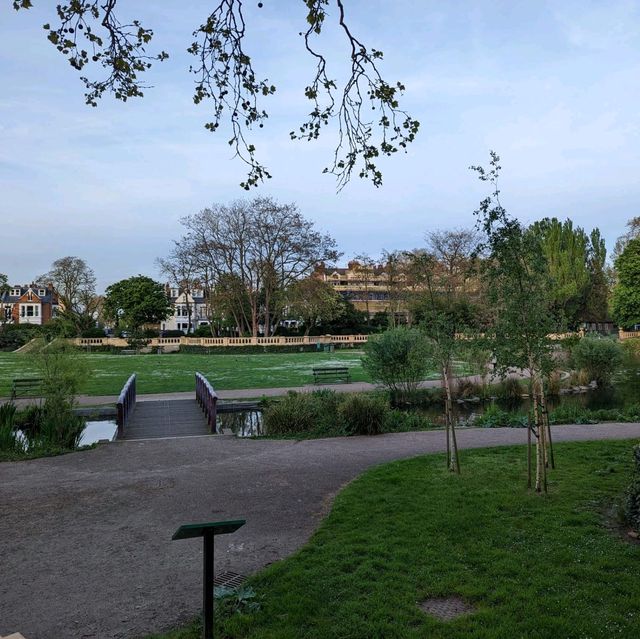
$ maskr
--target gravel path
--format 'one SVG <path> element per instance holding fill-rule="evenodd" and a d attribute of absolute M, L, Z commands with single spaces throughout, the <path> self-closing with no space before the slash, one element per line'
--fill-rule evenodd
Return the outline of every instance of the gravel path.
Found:
<path fill-rule="evenodd" d="M 201 540 L 170 542 L 172 533 L 182 523 L 247 517 L 248 524 L 238 532 L 216 541 L 216 569 L 248 574 L 286 556 L 305 543 L 327 510 L 336 491 L 367 468 L 384 462 L 442 450 L 445 436 L 439 431 L 306 441 L 242 440 L 227 436 L 216 436 L 114 443 L 89 451 L 24 462 L 0 464 L 0 636 L 19 630 L 30 639 L 135 638 L 185 622 L 197 615 L 201 602 Z M 640 424 L 609 424 L 554 427 L 555 441 L 640 437 Z M 521 429 L 472 429 L 459 431 L 460 446 L 465 448 L 524 443 L 527 433 Z"/>

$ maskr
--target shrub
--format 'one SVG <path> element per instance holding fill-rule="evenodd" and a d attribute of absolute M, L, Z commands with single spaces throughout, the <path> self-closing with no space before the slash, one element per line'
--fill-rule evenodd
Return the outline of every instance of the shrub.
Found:
<path fill-rule="evenodd" d="M 338 413 L 347 433 L 355 435 L 375 435 L 382 432 L 390 410 L 386 401 L 383 397 L 360 394 L 353 394 L 345 397 L 338 407 Z"/>
<path fill-rule="evenodd" d="M 545 388 L 546 394 L 552 396 L 556 396 L 560 394 L 560 391 L 563 385 L 562 382 L 561 373 L 558 371 L 552 371 L 548 377 L 546 381 Z"/>
<path fill-rule="evenodd" d="M 384 432 L 404 432 L 424 430 L 437 427 L 427 416 L 414 412 L 408 412 L 397 410 L 389 410 L 383 428 Z"/>
<path fill-rule="evenodd" d="M 479 415 L 474 421 L 474 425 L 486 428 L 504 427 L 510 425 L 510 416 L 508 412 L 501 409 L 495 404 L 490 404 L 486 409 L 483 414 Z"/>
<path fill-rule="evenodd" d="M 271 405 L 264 413 L 263 418 L 266 431 L 269 435 L 288 434 L 295 434 L 309 432 L 314 429 L 316 420 L 316 412 L 306 396 L 302 394 L 292 392 L 280 401 Z"/>
<path fill-rule="evenodd" d="M 422 333 L 415 329 L 401 327 L 388 330 L 376 337 L 369 339 L 365 346 L 365 355 L 362 362 L 363 367 L 370 375 L 374 381 L 382 383 L 394 393 L 405 394 L 415 391 L 418 385 L 424 378 L 429 366 L 429 350 L 428 343 Z"/>
<path fill-rule="evenodd" d="M 86 338 L 105 338 L 105 333 L 103 328 L 93 327 L 82 331 L 81 337 Z"/>
<path fill-rule="evenodd" d="M 185 333 L 181 330 L 176 330 L 172 329 L 170 330 L 164 330 L 160 333 L 158 334 L 162 337 L 170 338 L 181 337 L 185 337 Z M 209 335 L 206 336 L 210 336 L 210 333 Z"/>
<path fill-rule="evenodd" d="M 600 385 L 609 385 L 612 377 L 622 362 L 622 348 L 618 342 L 606 338 L 584 337 L 576 345 L 572 351 L 573 360 L 576 367 L 585 371 L 590 381 L 594 380 Z"/>
<path fill-rule="evenodd" d="M 634 530 L 640 533 L 640 443 L 633 448 L 633 465 L 631 482 L 627 490 L 626 495 L 624 512 L 627 520 Z"/>
<path fill-rule="evenodd" d="M 594 416 L 587 410 L 575 404 L 566 403 L 550 411 L 549 416 L 550 423 L 555 424 L 564 424 L 568 423 L 583 424 L 595 423 Z"/>
<path fill-rule="evenodd" d="M 483 394 L 483 389 L 481 385 L 465 378 L 459 378 L 455 385 L 455 397 L 462 398 L 481 397 Z"/>
<path fill-rule="evenodd" d="M 507 377 L 497 384 L 495 389 L 496 397 L 502 400 L 509 401 L 520 400 L 522 393 L 522 387 L 520 381 L 513 377 Z"/>
<path fill-rule="evenodd" d="M 7 453 L 21 453 L 24 449 L 24 444 L 17 436 L 15 420 L 16 412 L 16 408 L 14 404 L 10 403 L 0 404 L 0 451 Z"/>

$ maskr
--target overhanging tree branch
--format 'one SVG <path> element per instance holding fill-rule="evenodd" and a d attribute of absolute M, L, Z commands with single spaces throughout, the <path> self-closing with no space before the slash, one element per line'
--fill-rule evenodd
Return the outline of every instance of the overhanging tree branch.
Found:
<path fill-rule="evenodd" d="M 303 93 L 314 104 L 307 120 L 289 135 L 293 139 L 316 140 L 324 126 L 337 121 L 338 140 L 332 163 L 323 170 L 336 176 L 338 191 L 348 183 L 354 170 L 363 178 L 370 179 L 376 187 L 382 185 L 382 173 L 378 165 L 378 157 L 393 155 L 414 140 L 420 123 L 399 107 L 399 99 L 405 88 L 401 82 L 389 83 L 381 76 L 378 65 L 383 58 L 383 52 L 365 46 L 353 33 L 346 20 L 343 0 L 302 0 L 307 10 L 307 30 L 303 34 L 306 51 L 317 60 L 315 76 Z M 263 127 L 268 114 L 259 104 L 259 100 L 275 93 L 277 87 L 267 79 L 258 80 L 252 60 L 245 50 L 246 27 L 243 0 L 219 0 L 208 17 L 193 33 L 194 40 L 188 50 L 198 60 L 189 70 L 197 76 L 193 99 L 197 105 L 207 99 L 213 106 L 213 117 L 204 127 L 215 133 L 223 122 L 231 128 L 230 145 L 239 159 L 249 166 L 247 177 L 241 184 L 246 191 L 272 176 L 257 157 L 255 145 L 249 137 L 253 126 Z M 59 25 L 44 24 L 48 38 L 79 72 L 92 63 L 98 63 L 109 73 L 102 81 L 80 76 L 87 89 L 86 103 L 94 107 L 106 91 L 123 101 L 133 97 L 142 97 L 148 85 L 139 77 L 157 61 L 163 61 L 169 56 L 165 51 L 150 56 L 145 50 L 153 37 L 153 31 L 144 27 L 137 19 L 123 24 L 116 15 L 117 0 L 70 0 L 68 4 L 57 6 Z M 312 42 L 321 32 L 331 6 L 337 8 L 338 24 L 349 45 L 349 74 L 342 88 L 328 75 L 326 58 Z M 32 8 L 32 0 L 13 0 L 14 10 Z"/>

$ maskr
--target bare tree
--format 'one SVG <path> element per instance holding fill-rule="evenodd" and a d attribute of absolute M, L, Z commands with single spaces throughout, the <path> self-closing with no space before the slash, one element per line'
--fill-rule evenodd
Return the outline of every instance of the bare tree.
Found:
<path fill-rule="evenodd" d="M 94 272 L 83 259 L 73 256 L 67 256 L 54 261 L 51 270 L 38 278 L 42 283 L 52 283 L 57 293 L 62 306 L 61 315 L 72 322 L 78 332 L 91 327 L 94 323 L 99 304 L 99 300 L 95 291 L 96 278 Z"/>
<path fill-rule="evenodd" d="M 367 326 L 370 326 L 370 306 L 369 301 L 370 293 L 370 289 L 375 272 L 375 262 L 368 253 L 362 253 L 355 256 L 353 261 L 349 264 L 350 268 L 358 274 L 362 286 L 364 290 L 364 296 L 365 308 L 367 316 Z"/>
<path fill-rule="evenodd" d="M 284 303 L 283 292 L 295 281 L 309 275 L 318 262 L 338 260 L 334 239 L 315 230 L 311 221 L 305 219 L 294 204 L 280 205 L 270 198 L 261 197 L 248 201 L 237 201 L 227 206 L 217 204 L 181 221 L 187 230 L 187 241 L 213 276 L 214 287 L 223 287 L 228 304 L 237 315 L 238 325 L 250 327 L 252 336 L 258 336 L 260 321 L 263 321 L 265 335 L 269 335 L 278 323 Z"/>
<path fill-rule="evenodd" d="M 184 302 L 188 320 L 188 333 L 192 332 L 193 323 L 192 319 L 195 310 L 192 305 L 193 293 L 196 289 L 202 289 L 202 284 L 198 267 L 198 259 L 189 243 L 183 241 L 174 243 L 174 247 L 167 258 L 157 258 L 156 263 L 161 273 L 170 279 L 172 284 L 176 285 L 180 294 L 184 297 Z"/>
<path fill-rule="evenodd" d="M 382 174 L 377 165 L 378 156 L 390 156 L 406 147 L 414 140 L 420 124 L 400 108 L 398 100 L 405 88 L 401 82 L 389 83 L 380 75 L 379 64 L 383 58 L 382 51 L 368 47 L 356 37 L 347 21 L 344 0 L 301 0 L 306 8 L 306 25 L 303 33 L 305 50 L 316 62 L 315 74 L 303 93 L 313 104 L 308 120 L 289 135 L 294 139 L 315 140 L 330 122 L 337 121 L 338 141 L 332 163 L 323 170 L 336 175 L 339 189 L 348 182 L 354 169 L 359 165 L 358 176 L 372 180 L 375 186 L 382 184 Z M 254 124 L 262 128 L 269 114 L 259 105 L 260 100 L 275 93 L 277 87 L 267 79 L 260 80 L 245 46 L 247 10 L 242 0 L 217 0 L 205 20 L 193 33 L 193 41 L 188 51 L 196 60 L 190 70 L 195 76 L 194 102 L 210 101 L 213 110 L 212 119 L 204 126 L 214 133 L 225 120 L 232 133 L 229 142 L 236 154 L 249 168 L 247 179 L 240 185 L 247 190 L 270 176 L 268 169 L 256 158 L 256 148 L 249 138 L 249 133 Z M 66 57 L 73 68 L 84 73 L 94 64 L 104 68 L 107 76 L 99 81 L 82 74 L 87 104 L 95 107 L 105 92 L 122 101 L 142 96 L 149 87 L 141 77 L 153 64 L 168 59 L 168 52 L 148 53 L 147 48 L 154 36 L 153 30 L 143 26 L 139 20 L 120 20 L 118 0 L 80 0 L 57 5 L 57 24 L 44 24 L 48 40 Z M 337 23 L 348 45 L 349 65 L 343 86 L 329 75 L 326 57 L 317 44 L 331 7 L 336 9 Z M 32 8 L 32 0 L 13 0 L 14 10 Z"/>

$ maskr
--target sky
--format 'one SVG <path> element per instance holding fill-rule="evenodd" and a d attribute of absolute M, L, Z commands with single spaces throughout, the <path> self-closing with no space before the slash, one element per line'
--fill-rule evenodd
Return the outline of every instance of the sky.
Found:
<path fill-rule="evenodd" d="M 261 104 L 271 116 L 251 139 L 274 178 L 250 193 L 296 203 L 303 214 L 336 239 L 345 263 L 354 254 L 421 247 L 427 231 L 473 226 L 474 212 L 487 190 L 467 167 L 487 163 L 490 148 L 502 158 L 501 198 L 508 211 L 526 223 L 545 217 L 571 218 L 588 231 L 599 226 L 610 252 L 629 218 L 639 214 L 640 190 L 640 1 L 504 1 L 346 0 L 347 20 L 357 38 L 386 54 L 380 66 L 384 78 L 407 86 L 400 105 L 421 123 L 419 135 L 407 152 L 381 162 L 385 183 L 379 188 L 356 177 L 338 193 L 335 178 L 321 172 L 333 156 L 337 132 L 329 127 L 316 142 L 290 141 L 288 132 L 304 121 L 311 105 L 302 94 L 315 69 L 298 33 L 306 27 L 303 0 L 264 0 L 262 9 L 252 0 L 246 4 L 246 46 L 259 76 L 274 82 L 278 91 Z M 86 106 L 80 76 L 47 40 L 42 24 L 55 21 L 55 3 L 35 0 L 32 10 L 15 12 L 7 0 L 0 5 L 0 211 L 2 242 L 0 269 L 12 283 L 27 283 L 48 269 L 53 260 L 68 255 L 81 256 L 95 270 L 100 291 L 110 283 L 139 273 L 159 277 L 154 259 L 165 256 L 182 233 L 180 219 L 206 207 L 248 196 L 238 185 L 246 177 L 245 165 L 232 158 L 228 129 L 213 134 L 203 129 L 212 109 L 205 103 L 194 105 L 190 58 L 186 51 L 212 3 L 201 0 L 157 0 L 152 3 L 118 0 L 121 21 L 138 18 L 155 32 L 150 51 L 166 50 L 171 57 L 148 72 L 146 96 L 123 103 L 107 95 L 96 109 Z M 326 26 L 316 43 L 329 55 L 329 76 L 343 78 L 348 50 L 336 24 L 336 11 L 331 4 Z M 86 71 L 99 78 L 99 68 Z"/>

